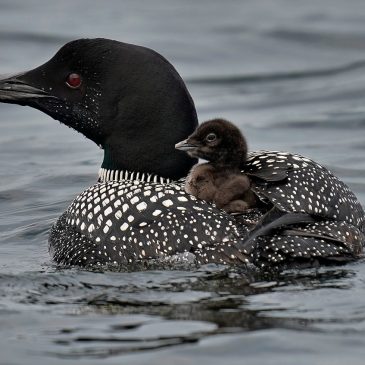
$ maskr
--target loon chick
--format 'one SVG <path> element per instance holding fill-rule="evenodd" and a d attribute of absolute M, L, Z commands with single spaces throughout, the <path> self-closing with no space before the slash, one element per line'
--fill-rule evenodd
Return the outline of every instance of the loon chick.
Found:
<path fill-rule="evenodd" d="M 254 193 L 250 189 L 250 181 L 247 175 L 241 173 L 240 168 L 245 164 L 247 156 L 247 143 L 240 131 L 236 126 L 224 119 L 214 119 L 203 123 L 185 140 L 177 144 L 175 148 L 185 151 L 191 156 L 207 160 L 210 163 L 199 164 L 195 165 L 190 172 L 186 180 L 185 187 L 186 192 L 193 195 L 199 199 L 215 203 L 217 207 L 231 213 L 242 213 L 255 206 L 256 201 Z"/>
<path fill-rule="evenodd" d="M 186 138 L 196 129 L 197 119 L 194 104 L 184 83 L 172 65 L 159 54 L 147 48 L 105 39 L 80 39 L 66 44 L 46 63 L 30 71 L 0 80 L 0 102 L 27 105 L 40 110 L 86 136 L 104 149 L 104 158 L 98 182 L 80 194 L 54 224 L 49 237 L 50 252 L 55 262 L 66 265 L 95 266 L 110 264 L 123 265 L 138 261 L 173 257 L 194 258 L 196 263 L 240 263 L 248 261 L 260 266 L 310 265 L 317 262 L 347 261 L 360 257 L 364 240 L 364 213 L 359 202 L 347 186 L 319 164 L 302 156 L 285 152 L 267 151 L 250 152 L 242 169 L 252 180 L 251 189 L 268 207 L 264 217 L 273 217 L 276 207 L 280 212 L 297 213 L 312 217 L 314 221 L 277 218 L 275 227 L 261 218 L 260 223 L 262 230 L 247 241 L 251 217 L 247 214 L 237 218 L 185 192 L 183 179 L 197 160 L 174 148 L 175 144 Z"/>

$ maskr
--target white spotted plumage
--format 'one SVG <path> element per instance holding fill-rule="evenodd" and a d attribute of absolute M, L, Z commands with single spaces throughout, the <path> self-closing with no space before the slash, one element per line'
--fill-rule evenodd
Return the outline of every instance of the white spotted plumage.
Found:
<path fill-rule="evenodd" d="M 151 258 L 160 259 L 184 253 L 186 257 L 194 256 L 197 263 L 239 263 L 251 261 L 259 266 L 274 265 L 306 259 L 331 258 L 345 259 L 361 254 L 364 238 L 364 214 L 360 204 L 348 187 L 323 167 L 304 157 L 281 152 L 259 151 L 249 155 L 245 173 L 287 173 L 287 179 L 277 183 L 256 183 L 253 188 L 261 199 L 289 212 L 305 212 L 321 218 L 321 222 L 282 229 L 269 236 L 260 236 L 251 242 L 251 249 L 241 250 L 239 243 L 248 233 L 249 217 L 237 218 L 184 192 L 184 181 L 169 182 L 143 174 L 133 174 L 138 180 L 129 180 L 131 173 L 102 171 L 99 182 L 78 196 L 52 229 L 50 240 L 51 250 L 56 261 L 66 264 L 86 265 L 123 264 Z M 257 212 L 254 220 L 260 217 Z M 109 177 L 110 181 L 103 181 Z"/>

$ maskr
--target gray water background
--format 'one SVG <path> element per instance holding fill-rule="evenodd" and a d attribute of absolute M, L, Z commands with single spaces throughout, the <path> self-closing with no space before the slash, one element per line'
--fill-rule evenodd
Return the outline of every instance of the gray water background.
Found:
<path fill-rule="evenodd" d="M 47 250 L 48 229 L 76 195 L 95 182 L 103 154 L 91 141 L 37 111 L 19 106 L 0 104 L 0 364 L 175 364 L 229 364 L 365 364 L 365 263 L 361 261 L 343 266 L 301 271 L 288 271 L 275 276 L 240 273 L 225 267 L 207 266 L 195 271 L 99 272 L 57 268 L 50 260 Z M 150 47 L 161 53 L 174 64 L 186 82 L 196 104 L 200 121 L 220 115 L 238 124 L 246 134 L 251 149 L 284 150 L 304 154 L 327 166 L 350 185 L 364 205 L 365 197 L 365 2 L 332 0 L 303 1 L 287 0 L 230 0 L 82 1 L 0 0 L 0 74 L 30 69 L 46 61 L 67 41 L 82 37 L 106 37 Z"/>

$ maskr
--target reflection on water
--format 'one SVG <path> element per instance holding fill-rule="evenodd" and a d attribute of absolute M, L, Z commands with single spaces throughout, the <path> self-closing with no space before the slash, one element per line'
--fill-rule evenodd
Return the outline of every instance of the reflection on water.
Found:
<path fill-rule="evenodd" d="M 363 336 L 364 324 L 363 281 L 358 280 L 365 270 L 358 264 L 351 267 L 325 268 L 318 270 L 292 271 L 276 274 L 249 273 L 212 265 L 193 271 L 157 271 L 125 273 L 101 273 L 47 268 L 47 272 L 34 272 L 22 274 L 1 276 L 1 295 L 4 299 L 0 319 L 3 328 L 7 328 L 7 337 L 3 340 L 5 352 L 10 358 L 16 336 L 25 352 L 30 351 L 34 340 L 29 340 L 37 333 L 37 350 L 46 363 L 51 358 L 96 362 L 101 358 L 113 359 L 119 355 L 134 354 L 134 361 L 142 364 L 144 360 L 138 356 L 153 349 L 168 349 L 169 356 L 176 357 L 176 348 L 181 345 L 192 347 L 210 339 L 230 337 L 233 342 L 240 338 L 241 345 L 236 344 L 232 357 L 240 356 L 245 357 L 247 350 L 255 359 L 253 348 L 262 355 L 261 361 L 269 360 L 272 355 L 267 349 L 261 354 L 261 349 L 269 346 L 258 341 L 251 344 L 251 335 L 255 338 L 257 331 L 271 333 L 273 337 L 286 332 L 287 347 L 294 347 L 300 333 L 304 339 L 311 334 L 327 339 L 328 335 L 345 333 L 354 340 L 354 351 L 360 345 L 357 341 Z M 212 364 L 221 364 L 221 359 L 210 359 Z M 153 352 L 154 360 L 159 361 L 158 353 Z M 319 351 L 322 343 L 318 343 L 314 351 Z M 246 349 L 246 343 L 250 343 L 250 348 Z M 189 363 L 195 363 L 192 356 Z"/>
<path fill-rule="evenodd" d="M 93 363 L 164 364 L 243 364 L 287 364 L 330 363 L 363 363 L 365 322 L 365 272 L 363 261 L 340 267 L 278 273 L 261 273 L 211 265 L 188 271 L 181 270 L 122 272 L 94 272 L 57 268 L 50 262 L 47 250 L 48 228 L 77 194 L 94 182 L 102 155 L 94 144 L 35 110 L 0 104 L 0 324 L 2 334 L 0 342 L 1 364 Z M 361 1 L 321 0 L 313 3 L 284 0 L 264 0 L 259 2 L 158 0 L 152 4 L 147 1 L 79 1 L 45 2 L 41 0 L 0 0 L 0 73 L 17 72 L 43 63 L 64 43 L 74 38 L 102 36 L 152 47 L 167 57 L 177 68 L 185 79 L 196 103 L 200 120 L 221 116 L 238 123 L 248 137 L 251 149 L 276 149 L 302 153 L 326 165 L 350 185 L 365 204 L 364 120 L 365 112 L 365 4 Z"/>

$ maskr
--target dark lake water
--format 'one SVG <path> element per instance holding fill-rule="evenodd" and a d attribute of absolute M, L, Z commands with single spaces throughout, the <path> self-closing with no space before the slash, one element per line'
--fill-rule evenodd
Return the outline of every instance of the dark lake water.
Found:
<path fill-rule="evenodd" d="M 365 364 L 365 261 L 344 266 L 301 271 L 287 271 L 275 276 L 235 271 L 226 267 L 206 266 L 194 271 L 96 272 L 58 268 L 51 262 L 47 250 L 48 229 L 76 195 L 95 182 L 102 157 L 100 150 L 88 140 L 37 111 L 0 103 L 0 364 L 176 364 L 229 364 Z M 225 0 L 85 1 L 0 0 L 0 73 L 16 72 L 32 68 L 50 58 L 61 45 L 75 38 L 101 36 L 144 45 L 157 50 L 173 63 L 186 81 L 196 103 L 200 121 L 220 115 L 237 123 L 247 136 L 251 149 L 287 150 L 307 155 L 328 167 L 350 185 L 364 205 L 365 198 L 365 1 Z"/>

